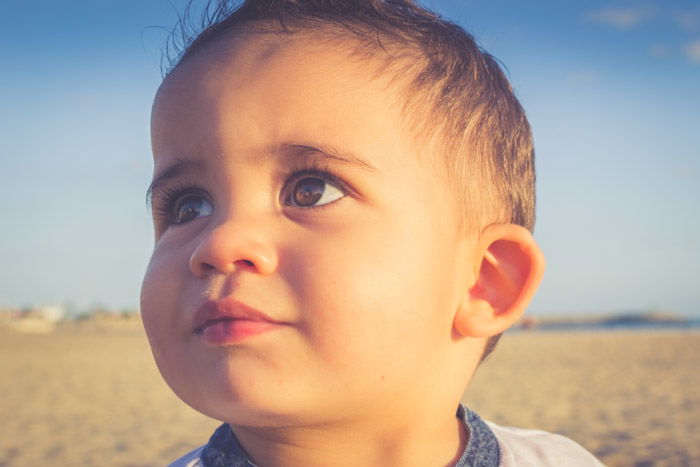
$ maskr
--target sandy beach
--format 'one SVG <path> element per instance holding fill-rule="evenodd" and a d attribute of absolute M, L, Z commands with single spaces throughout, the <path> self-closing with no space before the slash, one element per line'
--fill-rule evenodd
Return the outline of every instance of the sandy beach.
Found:
<path fill-rule="evenodd" d="M 561 433 L 578 441 L 610 466 L 644 466 L 651 465 L 700 466 L 700 332 L 665 331 L 653 332 L 624 332 L 512 333 L 505 337 L 492 357 L 481 367 L 463 401 L 483 416 L 499 424 L 538 428 Z M 138 322 L 116 327 L 62 326 L 49 335 L 17 334 L 0 328 L 0 417 L 3 431 L 0 440 L 0 466 L 161 466 L 206 441 L 218 422 L 200 415 L 179 401 L 160 378 Z"/>

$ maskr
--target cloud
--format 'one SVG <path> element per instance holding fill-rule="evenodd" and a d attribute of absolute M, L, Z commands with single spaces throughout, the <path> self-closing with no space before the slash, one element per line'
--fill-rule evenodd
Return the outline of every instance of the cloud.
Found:
<path fill-rule="evenodd" d="M 662 44 L 652 44 L 649 48 L 649 52 L 651 56 L 658 58 L 665 57 L 669 55 L 670 51 L 668 47 Z"/>
<path fill-rule="evenodd" d="M 686 44 L 683 48 L 684 53 L 688 59 L 696 63 L 700 63 L 700 38 L 694 41 Z"/>
<path fill-rule="evenodd" d="M 700 11 L 687 11 L 685 12 L 679 12 L 673 15 L 673 18 L 678 25 L 686 32 L 693 33 L 700 30 Z"/>
<path fill-rule="evenodd" d="M 591 21 L 621 29 L 630 29 L 640 24 L 654 16 L 655 12 L 653 8 L 649 6 L 634 6 L 636 7 L 622 8 L 608 7 L 599 9 L 588 13 L 587 18 Z"/>

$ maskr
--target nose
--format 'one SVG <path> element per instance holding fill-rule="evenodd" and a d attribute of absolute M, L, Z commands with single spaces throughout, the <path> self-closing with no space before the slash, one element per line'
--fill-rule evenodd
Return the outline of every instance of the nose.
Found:
<path fill-rule="evenodd" d="M 278 262 L 277 254 L 271 242 L 267 241 L 253 228 L 231 223 L 217 225 L 210 230 L 202 233 L 202 237 L 190 259 L 190 269 L 195 276 L 202 277 L 217 273 L 230 274 L 237 270 L 247 270 L 264 275 L 270 274 L 276 270 Z"/>

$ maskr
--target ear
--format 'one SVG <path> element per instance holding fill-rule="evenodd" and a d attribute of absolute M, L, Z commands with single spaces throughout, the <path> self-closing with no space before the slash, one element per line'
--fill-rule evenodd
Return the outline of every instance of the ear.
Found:
<path fill-rule="evenodd" d="M 478 270 L 475 282 L 454 318 L 454 329 L 459 335 L 471 337 L 489 337 L 499 334 L 515 323 L 525 310 L 532 298 L 541 280 L 544 270 L 544 257 L 529 231 L 521 226 L 512 224 L 491 224 L 482 231 L 478 242 L 475 259 Z"/>

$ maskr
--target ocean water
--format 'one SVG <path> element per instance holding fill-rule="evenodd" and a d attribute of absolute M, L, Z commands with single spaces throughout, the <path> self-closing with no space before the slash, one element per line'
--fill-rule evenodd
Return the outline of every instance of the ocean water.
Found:
<path fill-rule="evenodd" d="M 515 326 L 512 330 L 516 332 L 533 330 L 538 331 L 672 331 L 696 331 L 700 330 L 700 317 L 693 317 L 680 319 L 658 320 L 651 320 L 634 317 L 624 317 L 596 321 L 586 322 L 573 320 L 569 321 L 565 320 L 544 320 L 539 323 L 536 319 L 533 324 L 529 326 Z"/>

